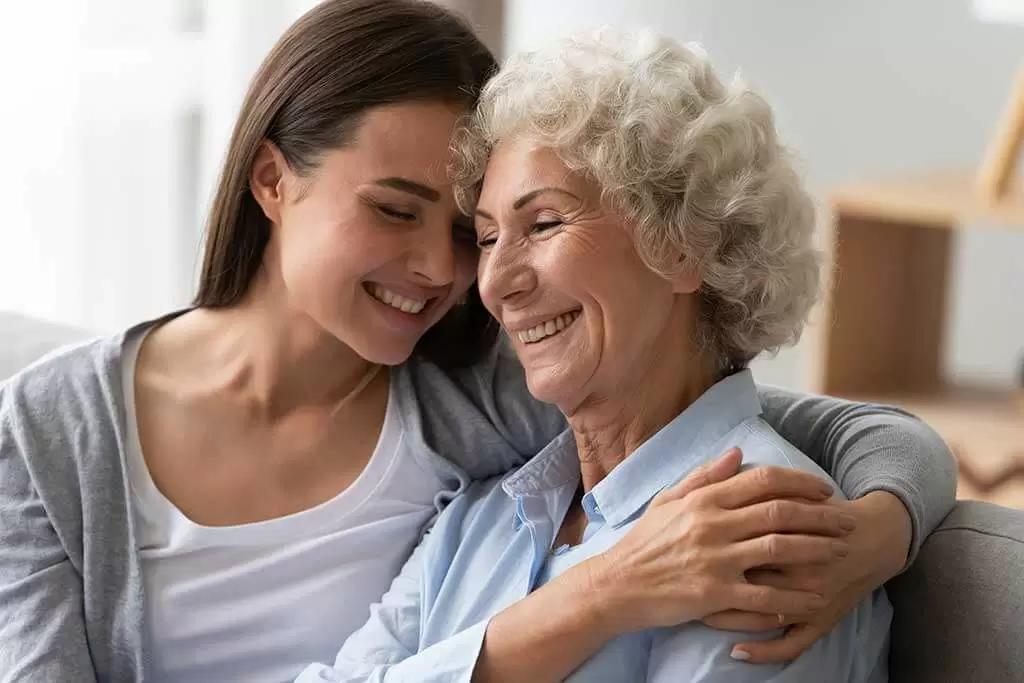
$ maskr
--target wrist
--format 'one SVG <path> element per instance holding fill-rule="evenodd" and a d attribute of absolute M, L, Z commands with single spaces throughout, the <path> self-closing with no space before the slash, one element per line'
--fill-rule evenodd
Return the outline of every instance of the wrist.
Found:
<path fill-rule="evenodd" d="M 606 553 L 600 553 L 569 569 L 576 574 L 571 584 L 576 590 L 574 597 L 577 604 L 585 606 L 583 616 L 589 626 L 599 632 L 604 639 L 609 640 L 636 629 L 628 623 L 628 616 L 634 611 L 629 608 L 629 599 L 624 590 L 627 584 L 613 565 Z"/>

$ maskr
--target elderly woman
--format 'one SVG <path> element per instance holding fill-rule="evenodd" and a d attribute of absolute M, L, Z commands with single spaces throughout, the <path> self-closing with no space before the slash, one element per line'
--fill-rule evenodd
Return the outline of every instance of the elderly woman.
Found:
<path fill-rule="evenodd" d="M 827 474 L 763 422 L 749 361 L 798 339 L 819 285 L 819 254 L 812 248 L 813 208 L 778 141 L 768 105 L 740 84 L 724 88 L 702 55 L 664 39 L 606 34 L 513 59 L 486 88 L 477 113 L 460 140 L 462 204 L 474 207 L 481 254 L 478 285 L 486 305 L 507 332 L 535 397 L 558 406 L 571 426 L 526 465 L 509 475 L 474 485 L 449 506 L 367 624 L 342 647 L 333 676 L 348 680 L 384 679 L 414 672 L 416 680 L 503 679 L 606 681 L 885 681 L 891 607 L 881 589 L 863 601 L 827 635 L 789 665 L 751 665 L 732 646 L 737 636 L 697 622 L 708 613 L 695 603 L 690 622 L 653 628 L 631 623 L 628 605 L 595 605 L 606 628 L 567 646 L 562 667 L 536 670 L 527 651 L 517 671 L 495 670 L 491 655 L 506 644 L 489 636 L 491 617 L 589 559 L 602 557 L 608 571 L 595 572 L 595 581 L 614 580 L 617 552 L 650 506 L 735 507 L 726 481 L 679 499 L 673 483 L 729 446 L 738 445 L 748 466 L 772 465 L 803 470 L 828 481 Z M 764 578 L 785 555 L 826 560 L 828 549 L 799 535 L 778 538 L 780 545 L 764 555 Z M 693 532 L 722 538 L 723 545 L 753 536 L 743 519 Z M 724 567 L 722 556 L 694 557 L 694 567 Z M 668 523 L 669 517 L 647 516 L 639 524 Z"/>

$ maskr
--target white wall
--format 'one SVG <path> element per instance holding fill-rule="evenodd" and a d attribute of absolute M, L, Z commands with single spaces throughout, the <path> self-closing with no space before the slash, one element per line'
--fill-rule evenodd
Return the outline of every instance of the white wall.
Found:
<path fill-rule="evenodd" d="M 843 2 L 734 0 L 506 0 L 505 19 L 505 54 L 542 45 L 565 33 L 607 24 L 620 27 L 653 27 L 680 40 L 702 42 L 724 76 L 740 70 L 774 105 L 782 135 L 803 156 L 808 182 L 821 197 L 829 186 L 846 180 L 933 166 L 973 166 L 981 155 L 988 134 L 1001 109 L 1015 68 L 1024 61 L 1024 29 L 979 23 L 972 14 L 970 0 L 865 0 Z M 1018 354 L 1024 350 L 1024 306 L 1018 293 L 1024 286 L 1024 232 L 963 232 L 953 271 L 955 286 L 948 352 L 952 374 L 1010 378 Z M 796 385 L 807 383 L 804 360 L 798 349 L 759 363 L 756 369 L 761 380 Z"/>
<path fill-rule="evenodd" d="M 316 0 L 69 0 L 13 0 L 0 7 L 0 80 L 3 84 L 0 126 L 4 133 L 5 159 L 0 171 L 0 308 L 106 333 L 186 304 L 193 293 L 203 220 L 238 107 L 252 73 L 280 33 Z"/>
<path fill-rule="evenodd" d="M 203 217 L 238 106 L 250 75 L 280 32 L 315 0 L 54 0 L 43 4 L 24 0 L 0 8 L 0 79 L 4 84 L 0 124 L 5 133 L 5 162 L 0 168 L 0 307 L 105 331 L 186 303 L 193 287 Z M 679 38 L 702 41 L 724 74 L 741 69 L 774 103 L 784 137 L 805 157 L 808 180 L 818 192 L 846 179 L 932 165 L 973 165 L 980 156 L 1017 64 L 1024 60 L 1024 29 L 983 24 L 972 17 L 969 0 L 919 0 L 842 2 L 725 0 L 441 0 L 467 13 L 494 47 L 497 27 L 504 23 L 505 53 L 537 45 L 565 33 L 602 24 L 656 27 Z M 1024 235 L 987 231 L 963 234 L 955 266 L 954 310 L 949 337 L 950 364 L 956 373 L 1006 378 L 1024 344 Z M 801 353 L 789 351 L 757 368 L 761 379 L 788 384 L 803 382 Z M 188 26 L 197 16 L 205 17 L 198 33 Z"/>
<path fill-rule="evenodd" d="M 49 0 L 12 0 L 0 7 L 0 128 L 4 133 L 4 163 L 0 165 L 0 308 L 105 333 L 187 304 L 195 288 L 204 220 L 238 110 L 251 77 L 281 32 L 319 0 Z M 489 4 L 482 13 L 471 0 L 449 0 L 499 41 L 500 6 Z M 0 329 L 0 341 L 13 331 Z"/>

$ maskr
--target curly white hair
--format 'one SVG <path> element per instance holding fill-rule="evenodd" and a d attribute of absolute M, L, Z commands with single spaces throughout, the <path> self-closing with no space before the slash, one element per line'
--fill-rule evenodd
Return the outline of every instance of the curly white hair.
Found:
<path fill-rule="evenodd" d="M 484 88 L 477 108 L 454 139 L 456 196 L 464 211 L 474 206 L 491 149 L 503 140 L 524 135 L 555 151 L 570 170 L 583 173 L 601 187 L 604 199 L 633 227 L 638 252 L 648 266 L 665 276 L 687 269 L 700 274 L 702 302 L 697 341 L 714 354 L 724 370 L 745 367 L 754 356 L 797 341 L 819 290 L 821 256 L 812 243 L 815 220 L 813 205 L 777 136 L 770 106 L 737 79 L 728 87 L 719 80 L 702 50 L 649 33 L 623 34 L 604 29 L 591 37 L 566 39 L 544 50 L 513 56 Z"/>

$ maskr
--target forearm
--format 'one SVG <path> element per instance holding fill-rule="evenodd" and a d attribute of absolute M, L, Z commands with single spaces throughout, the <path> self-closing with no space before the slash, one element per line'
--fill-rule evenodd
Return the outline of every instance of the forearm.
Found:
<path fill-rule="evenodd" d="M 621 631 L 608 616 L 610 600 L 600 579 L 595 562 L 591 560 L 575 566 L 557 578 L 495 616 L 489 623 L 482 648 L 473 675 L 474 683 L 510 683 L 514 682 L 541 683 L 561 681 Z"/>
<path fill-rule="evenodd" d="M 900 410 L 884 406 L 856 403 L 832 398 L 794 393 L 781 389 L 760 387 L 760 393 L 765 419 L 784 437 L 817 462 L 832 475 L 849 498 L 858 499 L 873 491 L 887 491 L 901 500 L 910 519 L 912 534 L 907 563 L 912 562 L 925 538 L 950 511 L 955 501 L 956 467 L 951 452 L 939 436 L 923 422 Z"/>

